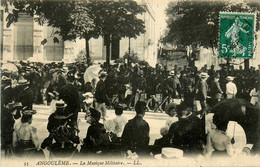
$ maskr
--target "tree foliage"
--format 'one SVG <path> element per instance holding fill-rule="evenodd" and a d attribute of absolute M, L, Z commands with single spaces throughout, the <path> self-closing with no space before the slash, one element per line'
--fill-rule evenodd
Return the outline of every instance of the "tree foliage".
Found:
<path fill-rule="evenodd" d="M 7 27 L 13 23 L 18 21 L 19 13 L 25 13 L 35 17 L 35 20 L 42 26 L 45 22 L 49 26 L 57 28 L 56 34 L 59 34 L 63 40 L 74 40 L 78 37 L 81 38 L 85 38 L 86 34 L 94 30 L 94 25 L 93 21 L 89 15 L 90 12 L 83 1 L 57 1 L 41 0 L 43 1 L 37 0 L 32 1 L 30 0 L 26 1 L 16 0 L 8 0 L 4 3 L 6 10 L 9 14 L 7 18 Z M 13 7 L 12 11 L 9 11 L 10 6 L 14 6 Z"/>
<path fill-rule="evenodd" d="M 135 38 L 145 31 L 144 20 L 138 19 L 138 15 L 143 13 L 145 10 L 133 0 L 120 1 L 104 0 L 98 0 L 100 1 L 92 0 L 89 1 L 85 0 L 78 1 L 72 0 L 59 1 L 41 0 L 1 0 L 3 6 L 5 6 L 5 11 L 9 13 L 7 20 L 7 27 L 13 23 L 18 21 L 19 13 L 22 12 L 34 16 L 36 21 L 41 25 L 45 23 L 50 26 L 58 28 L 55 33 L 61 36 L 64 41 L 69 40 L 74 40 L 77 38 L 84 38 L 86 41 L 86 48 L 87 56 L 89 55 L 88 42 L 92 37 L 96 38 L 101 35 L 104 37 L 106 45 L 110 45 L 113 36 L 119 39 L 125 37 Z M 107 53 L 110 53 L 110 47 L 107 47 Z M 13 6 L 13 10 L 9 11 L 10 6 Z M 55 42 L 59 42 L 56 39 Z"/>
<path fill-rule="evenodd" d="M 218 42 L 219 18 L 219 13 L 224 11 L 229 12 L 253 12 L 257 13 L 257 17 L 259 22 L 259 15 L 260 7 L 258 2 L 249 2 L 221 1 L 205 1 L 181 0 L 168 3 L 168 8 L 166 9 L 166 13 L 168 17 L 167 24 L 168 29 L 168 34 L 164 38 L 164 42 L 173 42 L 180 45 L 187 46 L 191 45 L 209 47 L 213 48 L 217 48 Z M 257 31 L 259 28 L 257 25 Z"/>
<path fill-rule="evenodd" d="M 100 31 L 102 36 L 103 36 L 106 47 L 107 64 L 109 64 L 110 58 L 109 60 L 110 54 L 110 48 L 112 37 L 119 39 L 125 37 L 135 38 L 142 33 L 146 32 L 145 31 L 144 21 L 138 18 L 138 15 L 146 11 L 139 5 L 134 1 L 131 0 L 125 1 L 100 0 L 100 1 L 91 0 L 88 4 L 89 9 L 92 11 L 92 17 L 96 26 Z"/>

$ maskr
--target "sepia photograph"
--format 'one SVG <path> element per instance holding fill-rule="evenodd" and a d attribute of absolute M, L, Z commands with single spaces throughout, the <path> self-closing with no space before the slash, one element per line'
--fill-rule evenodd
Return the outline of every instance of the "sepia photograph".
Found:
<path fill-rule="evenodd" d="M 65 166 L 74 167 L 96 166 L 133 167 L 211 166 L 260 166 L 260 0 L 255 0 L 1 0 L 0 9 L 0 47 L 1 141 L 0 167 L 61 167 Z"/>

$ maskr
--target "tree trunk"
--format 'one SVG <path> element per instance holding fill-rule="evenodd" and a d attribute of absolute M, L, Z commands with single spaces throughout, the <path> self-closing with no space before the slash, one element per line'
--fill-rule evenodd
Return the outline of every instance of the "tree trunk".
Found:
<path fill-rule="evenodd" d="M 106 61 L 107 69 L 110 65 L 110 46 L 111 42 L 110 35 L 105 35 L 104 37 L 106 48 Z"/>
<path fill-rule="evenodd" d="M 120 58 L 120 38 L 114 37 L 116 36 L 112 35 L 111 50 L 112 50 L 111 53 L 111 60 L 115 60 Z"/>
<path fill-rule="evenodd" d="M 86 54 L 87 64 L 89 67 L 91 60 L 90 56 L 89 43 L 89 38 L 85 38 L 85 43 L 86 41 L 85 45 L 86 49 Z"/>
<path fill-rule="evenodd" d="M 249 59 L 245 59 L 244 63 L 244 67 L 245 71 L 249 71 Z"/>

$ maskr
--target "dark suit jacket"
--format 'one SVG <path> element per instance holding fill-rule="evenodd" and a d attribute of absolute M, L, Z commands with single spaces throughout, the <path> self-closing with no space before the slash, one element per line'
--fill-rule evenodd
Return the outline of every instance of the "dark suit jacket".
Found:
<path fill-rule="evenodd" d="M 96 122 L 92 124 L 88 129 L 86 137 L 84 140 L 84 146 L 83 144 L 84 149 L 86 149 L 85 151 L 93 153 L 97 153 L 95 152 L 100 150 L 99 149 L 97 143 L 99 140 L 101 136 L 101 135 L 105 133 L 105 130 L 104 125 L 98 122 Z M 92 137 L 95 141 L 94 143 L 91 139 Z"/>
<path fill-rule="evenodd" d="M 25 107 L 25 106 L 29 108 L 27 109 L 32 109 L 32 107 L 34 100 L 34 94 L 31 88 L 27 87 L 21 92 L 20 100 L 21 99 L 22 106 Z"/>
<path fill-rule="evenodd" d="M 95 97 L 98 103 L 105 103 L 107 99 L 106 96 L 106 89 L 104 81 L 100 80 L 99 80 L 96 87 Z"/>
<path fill-rule="evenodd" d="M 132 152 L 136 152 L 141 154 L 147 152 L 148 148 L 149 140 L 149 133 L 150 129 L 149 125 L 143 118 L 139 116 L 135 116 L 133 119 L 129 120 L 127 124 L 126 124 L 121 138 L 123 147 L 127 150 L 131 150 Z"/>
<path fill-rule="evenodd" d="M 196 88 L 196 94 L 195 99 L 203 101 L 206 100 L 208 88 L 208 85 L 206 81 L 201 80 L 197 83 Z"/>
<path fill-rule="evenodd" d="M 204 137 L 205 131 L 205 125 L 203 125 L 203 118 L 201 121 L 196 115 L 192 114 L 186 118 L 182 118 L 177 122 L 172 124 L 169 130 L 169 136 L 172 137 L 172 141 L 173 147 L 181 149 L 185 152 L 183 153 L 188 153 L 200 151 L 203 150 L 199 147 L 201 146 L 201 142 L 204 141 L 205 135 Z"/>
<path fill-rule="evenodd" d="M 220 89 L 220 85 L 219 82 L 213 82 L 215 81 L 211 82 L 210 87 L 210 94 L 212 98 L 218 98 L 223 92 L 221 88 Z"/>

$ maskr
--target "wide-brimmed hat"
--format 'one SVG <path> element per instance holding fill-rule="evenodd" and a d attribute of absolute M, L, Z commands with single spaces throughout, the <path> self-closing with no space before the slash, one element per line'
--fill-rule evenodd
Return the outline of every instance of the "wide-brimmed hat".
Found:
<path fill-rule="evenodd" d="M 94 102 L 94 97 L 93 99 L 94 95 L 90 92 L 87 92 L 83 94 L 83 98 L 84 96 L 85 100 L 83 100 L 84 103 L 91 104 Z"/>
<path fill-rule="evenodd" d="M 3 69 L 2 72 L 2 74 L 11 74 L 11 71 L 8 69 Z"/>
<path fill-rule="evenodd" d="M 226 80 L 231 81 L 235 80 L 233 79 L 235 78 L 231 76 L 227 76 Z"/>
<path fill-rule="evenodd" d="M 89 98 L 82 101 L 85 103 L 90 104 L 91 104 L 95 101 L 94 100 L 93 98 Z"/>
<path fill-rule="evenodd" d="M 54 118 L 59 120 L 64 119 L 66 119 L 72 116 L 74 114 L 72 113 L 67 113 L 64 109 L 66 105 L 65 104 L 63 100 L 60 100 L 56 102 L 56 109 L 55 113 Z"/>
<path fill-rule="evenodd" d="M 132 86 L 129 84 L 125 84 L 125 86 L 126 88 L 130 88 Z"/>
<path fill-rule="evenodd" d="M 10 109 L 14 109 L 17 108 L 22 107 L 22 106 L 21 102 L 18 102 L 13 101 L 9 102 L 6 106 L 6 108 Z"/>
<path fill-rule="evenodd" d="M 49 95 L 53 98 L 57 98 L 59 95 L 59 93 L 55 91 L 51 92 L 48 92 L 48 96 Z"/>
<path fill-rule="evenodd" d="M 62 100 L 58 100 L 60 101 L 56 101 L 56 108 L 65 108 L 65 102 Z"/>
<path fill-rule="evenodd" d="M 179 149 L 175 148 L 167 147 L 163 148 L 162 149 L 162 153 L 160 154 L 155 155 L 155 158 L 158 159 L 169 159 L 178 158 L 182 158 L 183 156 L 183 151 Z"/>
<path fill-rule="evenodd" d="M 169 73 L 170 76 L 174 76 L 175 75 L 175 71 L 173 70 L 172 69 Z"/>
<path fill-rule="evenodd" d="M 26 71 L 31 71 L 33 69 L 29 66 L 26 66 Z"/>
<path fill-rule="evenodd" d="M 55 73 L 55 69 L 51 69 L 50 68 L 49 73 Z"/>
<path fill-rule="evenodd" d="M 203 72 L 199 74 L 199 77 L 202 78 L 208 78 L 209 76 L 207 73 Z"/>
<path fill-rule="evenodd" d="M 22 80 L 18 80 L 18 85 L 27 85 L 31 83 L 29 81 L 25 79 L 20 79 Z"/>
<path fill-rule="evenodd" d="M 27 107 L 24 107 L 22 111 L 23 115 L 33 115 L 37 113 L 36 110 L 30 109 L 26 106 Z"/>
<path fill-rule="evenodd" d="M 170 103 L 166 105 L 165 109 L 165 113 L 168 114 L 169 114 L 170 110 L 173 108 L 177 108 L 177 104 L 175 103 Z"/>
<path fill-rule="evenodd" d="M 6 76 L 2 76 L 1 79 L 3 81 L 8 81 L 12 79 Z"/>
<path fill-rule="evenodd" d="M 93 98 L 94 96 L 91 92 L 87 92 L 82 95 L 82 96 L 86 98 Z"/>

